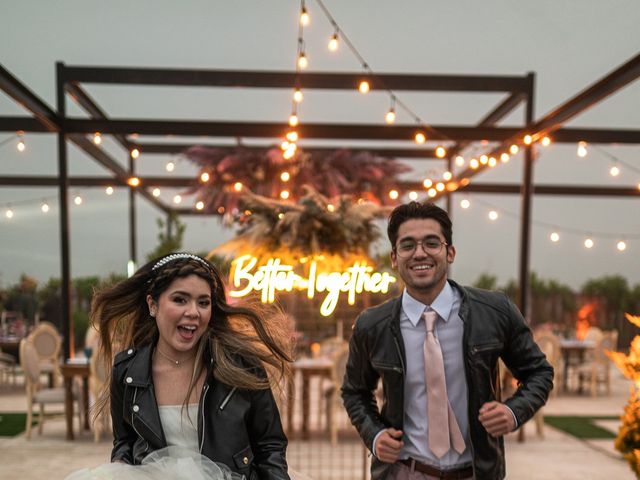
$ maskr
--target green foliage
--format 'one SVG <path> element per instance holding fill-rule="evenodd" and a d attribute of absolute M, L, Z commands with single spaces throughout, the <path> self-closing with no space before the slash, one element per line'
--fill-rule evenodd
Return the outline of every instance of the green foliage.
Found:
<path fill-rule="evenodd" d="M 150 252 L 146 256 L 146 261 L 148 262 L 156 258 L 178 251 L 182 248 L 182 244 L 186 225 L 181 223 L 176 213 L 171 213 L 168 217 L 166 223 L 162 218 L 158 218 L 156 222 L 159 228 L 158 239 L 158 245 Z"/>
<path fill-rule="evenodd" d="M 473 287 L 489 290 L 497 290 L 497 277 L 494 275 L 483 273 L 472 284 Z"/>

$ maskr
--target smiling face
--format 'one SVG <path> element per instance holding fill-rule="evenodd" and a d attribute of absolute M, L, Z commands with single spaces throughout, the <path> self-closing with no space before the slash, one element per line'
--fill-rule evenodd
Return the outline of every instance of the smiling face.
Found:
<path fill-rule="evenodd" d="M 412 297 L 428 305 L 436 298 L 446 283 L 448 265 L 454 261 L 456 249 L 452 246 L 443 246 L 438 254 L 427 254 L 421 245 L 417 245 L 414 253 L 406 258 L 398 256 L 396 248 L 404 240 L 411 239 L 415 242 L 419 242 L 428 237 L 436 237 L 442 242 L 446 242 L 440 224 L 434 219 L 413 218 L 404 222 L 399 227 L 396 245 L 391 254 L 392 265 L 398 272 L 405 284 L 408 292 Z"/>
<path fill-rule="evenodd" d="M 204 333 L 211 317 L 212 307 L 211 288 L 205 280 L 197 275 L 193 274 L 184 277 L 179 277 L 172 281 L 166 290 L 161 293 L 157 302 L 148 294 L 147 301 L 151 315 L 155 317 L 159 333 L 158 348 L 167 355 L 177 360 L 184 359 L 186 353 L 191 354 L 197 347 L 198 342 Z"/>

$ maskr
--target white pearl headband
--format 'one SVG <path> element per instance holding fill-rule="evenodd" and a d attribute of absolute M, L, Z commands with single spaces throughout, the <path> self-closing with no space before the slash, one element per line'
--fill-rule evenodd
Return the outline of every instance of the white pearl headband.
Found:
<path fill-rule="evenodd" d="M 152 267 L 152 271 L 156 270 L 161 267 L 172 261 L 180 259 L 192 259 L 202 263 L 205 267 L 210 268 L 210 266 L 207 261 L 198 256 L 192 254 L 184 253 L 175 253 L 166 256 L 161 259 Z"/>

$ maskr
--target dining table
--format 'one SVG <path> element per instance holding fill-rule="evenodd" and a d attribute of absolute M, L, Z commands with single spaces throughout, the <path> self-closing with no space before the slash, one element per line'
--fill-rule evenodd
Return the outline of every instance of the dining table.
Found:
<path fill-rule="evenodd" d="M 569 368 L 573 365 L 579 365 L 583 363 L 587 352 L 592 350 L 596 347 L 596 342 L 588 340 L 582 340 L 573 338 L 575 339 L 560 339 L 559 343 L 564 365 L 562 386 L 565 393 L 568 391 Z"/>
<path fill-rule="evenodd" d="M 293 433 L 293 421 L 296 402 L 295 393 L 296 393 L 295 382 L 297 378 L 300 378 L 301 386 L 301 433 L 303 439 L 309 439 L 309 423 L 311 399 L 310 386 L 312 377 L 318 377 L 322 383 L 322 379 L 331 378 L 334 367 L 334 362 L 330 357 L 322 356 L 317 357 L 306 357 L 295 360 L 292 365 L 293 371 L 287 386 L 287 413 L 285 427 L 288 433 Z M 322 395 L 322 391 L 319 391 L 318 395 Z"/>
<path fill-rule="evenodd" d="M 82 381 L 82 404 L 84 420 L 83 425 L 84 430 L 90 430 L 89 415 L 89 386 L 90 368 L 88 359 L 81 358 L 75 359 L 68 359 L 61 367 L 61 371 L 64 380 L 65 396 L 66 439 L 71 441 L 74 440 L 73 423 L 74 407 L 73 384 L 75 377 L 80 377 Z"/>

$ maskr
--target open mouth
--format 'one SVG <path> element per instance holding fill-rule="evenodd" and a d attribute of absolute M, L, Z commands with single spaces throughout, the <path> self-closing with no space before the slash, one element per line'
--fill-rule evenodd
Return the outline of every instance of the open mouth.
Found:
<path fill-rule="evenodd" d="M 412 267 L 411 266 L 411 270 L 416 271 L 428 271 L 434 268 L 434 266 L 432 265 L 416 265 Z"/>
<path fill-rule="evenodd" d="M 177 329 L 182 338 L 189 340 L 192 339 L 197 329 L 198 328 L 194 325 L 178 325 Z"/>

